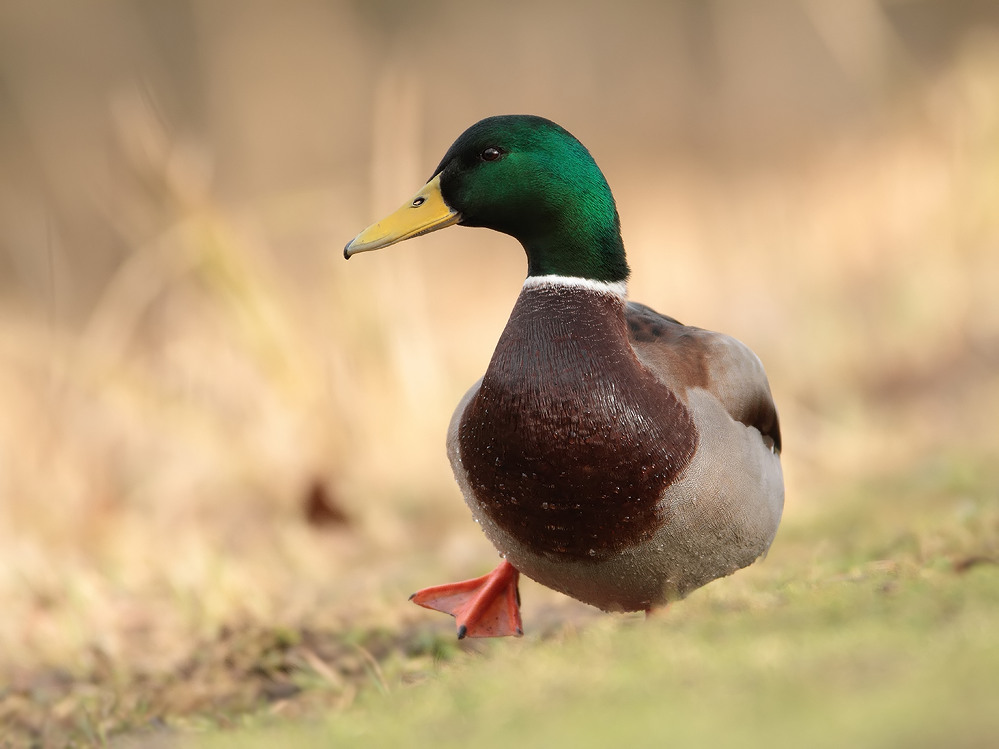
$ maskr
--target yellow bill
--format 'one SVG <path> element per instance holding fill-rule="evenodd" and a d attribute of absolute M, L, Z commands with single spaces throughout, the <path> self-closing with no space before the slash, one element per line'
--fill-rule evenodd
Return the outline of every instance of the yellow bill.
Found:
<path fill-rule="evenodd" d="M 428 183 L 409 201 L 392 214 L 364 230 L 344 247 L 344 258 L 349 259 L 353 254 L 380 249 L 404 240 L 456 224 L 460 218 L 460 214 L 449 206 L 444 200 L 440 188 L 440 174 Z"/>

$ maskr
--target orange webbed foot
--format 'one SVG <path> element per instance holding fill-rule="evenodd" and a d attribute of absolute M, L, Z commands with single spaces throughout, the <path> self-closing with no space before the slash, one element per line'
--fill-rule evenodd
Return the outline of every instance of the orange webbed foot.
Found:
<path fill-rule="evenodd" d="M 412 595 L 409 599 L 420 606 L 452 615 L 456 620 L 458 639 L 509 636 L 522 636 L 523 631 L 519 607 L 519 594 L 518 589 L 519 571 L 504 559 L 496 569 L 484 576 L 469 580 L 425 588 Z"/>

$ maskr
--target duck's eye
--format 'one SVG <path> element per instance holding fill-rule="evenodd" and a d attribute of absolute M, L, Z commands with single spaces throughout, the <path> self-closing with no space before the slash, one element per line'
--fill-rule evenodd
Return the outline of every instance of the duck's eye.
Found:
<path fill-rule="evenodd" d="M 480 157 L 481 161 L 496 161 L 501 157 L 503 153 L 499 148 L 493 147 L 488 147 L 481 152 Z"/>

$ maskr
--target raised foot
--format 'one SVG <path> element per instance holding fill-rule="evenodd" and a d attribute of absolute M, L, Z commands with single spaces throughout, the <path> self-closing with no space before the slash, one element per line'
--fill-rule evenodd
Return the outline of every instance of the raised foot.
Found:
<path fill-rule="evenodd" d="M 495 569 L 484 576 L 470 580 L 430 587 L 413 594 L 409 599 L 420 606 L 453 615 L 456 620 L 458 639 L 479 637 L 522 636 L 523 632 L 519 606 L 518 580 L 520 572 L 505 560 Z"/>

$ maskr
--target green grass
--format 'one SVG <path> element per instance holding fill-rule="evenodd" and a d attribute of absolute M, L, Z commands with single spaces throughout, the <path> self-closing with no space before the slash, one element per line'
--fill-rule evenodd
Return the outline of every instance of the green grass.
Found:
<path fill-rule="evenodd" d="M 662 745 L 815 746 L 984 745 L 999 727 L 994 710 L 999 653 L 993 633 L 999 576 L 993 569 L 937 585 L 881 574 L 807 590 L 780 589 L 773 604 L 734 611 L 723 605 L 675 616 L 678 621 L 651 625 L 607 623 L 560 642 L 511 647 L 441 675 L 418 693 L 411 689 L 367 700 L 355 711 L 313 731 L 313 738 L 369 746 L 435 745 L 444 746 L 555 746 Z M 246 736 L 235 736 L 230 745 L 242 743 Z M 275 738 L 264 734 L 261 745 Z"/>
<path fill-rule="evenodd" d="M 968 450 L 918 463 L 915 469 L 839 485 L 812 497 L 807 511 L 792 512 L 765 561 L 700 590 L 652 618 L 599 614 L 527 582 L 523 586 L 525 638 L 456 642 L 451 619 L 407 605 L 402 594 L 378 603 L 374 616 L 342 617 L 343 600 L 334 616 L 291 617 L 285 624 L 247 615 L 188 643 L 185 657 L 165 668 L 93 647 L 85 660 L 20 671 L 0 693 L 1 746 L 146 746 L 155 741 L 207 747 L 320 746 L 641 746 L 988 746 L 999 727 L 994 705 L 999 698 L 999 638 L 994 637 L 999 608 L 999 471 L 987 454 Z"/>
<path fill-rule="evenodd" d="M 999 610 L 999 506 L 994 470 L 982 466 L 970 482 L 962 469 L 936 468 L 932 482 L 916 475 L 854 487 L 849 495 L 831 498 L 828 510 L 784 528 L 768 559 L 759 566 L 709 586 L 651 620 L 610 615 L 579 627 L 569 624 L 547 636 L 483 643 L 479 649 L 426 664 L 426 679 L 415 685 L 389 680 L 364 692 L 352 707 L 312 724 L 263 725 L 254 730 L 205 736 L 198 746 L 477 746 L 811 746 L 987 746 L 999 732 L 999 641 L 994 632 Z"/>

